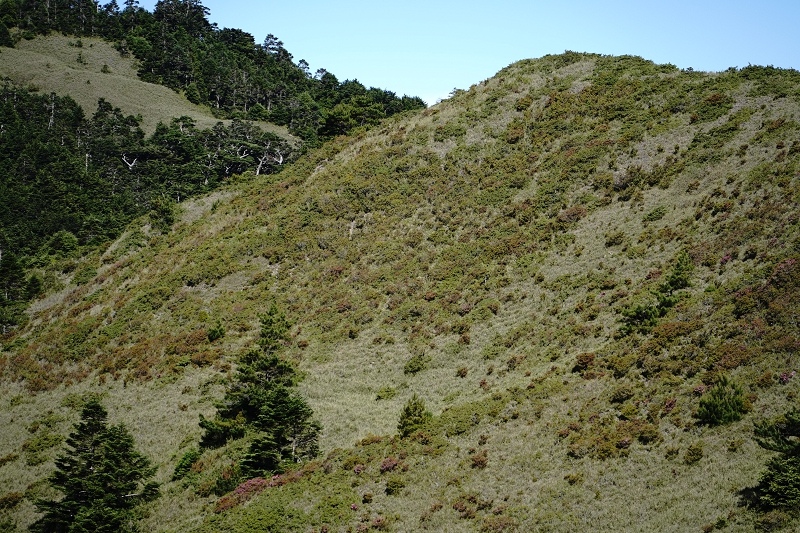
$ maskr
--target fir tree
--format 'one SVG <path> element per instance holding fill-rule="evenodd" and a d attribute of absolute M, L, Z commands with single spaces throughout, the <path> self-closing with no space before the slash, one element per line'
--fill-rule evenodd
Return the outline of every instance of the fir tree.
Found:
<path fill-rule="evenodd" d="M 53 533 L 66 532 L 122 532 L 135 530 L 134 509 L 141 504 L 158 496 L 157 484 L 147 481 L 156 472 L 147 458 L 135 450 L 133 438 L 123 425 L 108 426 L 106 411 L 99 402 L 92 400 L 87 403 L 83 409 L 80 421 L 66 440 L 67 452 L 56 460 L 57 469 L 50 477 L 50 484 L 64 495 L 60 500 L 41 500 L 35 504 L 45 515 L 30 527 L 32 531 Z"/>
<path fill-rule="evenodd" d="M 318 437 L 321 426 L 313 420 L 313 411 L 302 396 L 296 392 L 295 386 L 299 378 L 293 365 L 278 354 L 287 342 L 290 325 L 284 314 L 273 304 L 265 314 L 261 315 L 261 329 L 257 348 L 246 352 L 242 357 L 234 380 L 227 388 L 224 400 L 218 407 L 217 416 L 212 420 L 201 418 L 201 426 L 205 431 L 201 441 L 201 446 L 212 447 L 224 445 L 228 440 L 240 438 L 246 434 L 255 436 L 241 465 L 243 473 L 249 476 L 256 476 L 280 470 L 282 462 L 296 462 L 314 457 L 318 452 Z"/>

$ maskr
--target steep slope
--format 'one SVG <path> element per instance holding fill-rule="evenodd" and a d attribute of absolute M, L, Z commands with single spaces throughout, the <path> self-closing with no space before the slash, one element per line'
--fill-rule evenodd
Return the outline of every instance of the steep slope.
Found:
<path fill-rule="evenodd" d="M 0 440 L 0 484 L 24 496 L 13 512 L 19 526 L 32 521 L 32 505 L 57 448 L 28 452 L 40 436 L 66 433 L 76 396 L 91 390 L 104 393 L 111 416 L 128 422 L 143 450 L 158 461 L 164 491 L 145 526 L 159 530 L 249 531 L 255 527 L 461 531 L 690 531 L 719 528 L 752 529 L 759 517 L 740 506 L 742 490 L 755 485 L 769 455 L 752 438 L 752 423 L 783 413 L 796 404 L 799 381 L 793 378 L 800 339 L 793 302 L 800 286 L 798 217 L 800 133 L 800 74 L 757 66 L 715 74 L 688 72 L 634 58 L 569 53 L 516 64 L 431 109 L 392 118 L 376 129 L 330 142 L 272 177 L 244 176 L 219 192 L 184 204 L 180 220 L 163 236 L 141 219 L 107 249 L 51 273 L 64 287 L 31 305 L 29 324 L 5 341 L 2 425 L 13 428 Z M 274 300 L 294 323 L 288 354 L 307 375 L 300 386 L 323 426 L 321 460 L 280 478 L 252 482 L 223 498 L 240 445 L 205 452 L 186 481 L 168 482 L 180 457 L 198 442 L 197 414 L 210 415 L 238 354 L 253 343 L 260 313 Z M 722 376 L 743 387 L 744 420 L 719 426 L 702 424 L 697 409 Z M 399 414 L 412 392 L 421 395 L 435 416 L 424 432 L 407 439 L 394 438 Z M 207 332 L 219 322 L 227 334 L 211 342 Z"/>

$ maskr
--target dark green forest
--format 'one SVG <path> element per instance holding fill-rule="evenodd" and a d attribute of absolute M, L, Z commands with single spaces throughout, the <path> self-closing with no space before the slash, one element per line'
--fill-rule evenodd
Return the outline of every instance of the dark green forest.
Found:
<path fill-rule="evenodd" d="M 78 36 L 101 37 L 114 43 L 120 54 L 139 59 L 141 80 L 164 85 L 184 94 L 193 103 L 207 106 L 216 117 L 230 121 L 203 131 L 188 117 L 179 117 L 159 126 L 148 139 L 141 129 L 141 117 L 127 116 L 102 97 L 95 110 L 83 110 L 68 96 L 40 94 L 5 83 L 0 91 L 0 199 L 5 207 L 0 213 L 0 326 L 3 332 L 22 321 L 25 302 L 41 292 L 41 280 L 25 271 L 77 253 L 83 247 L 110 241 L 135 217 L 150 212 L 156 229 L 166 229 L 173 220 L 175 203 L 214 189 L 230 176 L 252 170 L 256 175 L 275 172 L 295 155 L 331 137 L 376 124 L 390 115 L 426 106 L 423 100 L 365 86 L 353 79 L 340 82 L 332 73 L 321 70 L 312 75 L 305 60 L 296 62 L 275 36 L 269 34 L 263 44 L 256 44 L 253 36 L 237 29 L 219 28 L 208 20 L 209 10 L 196 0 L 170 0 L 158 2 L 152 13 L 127 0 L 122 9 L 114 0 L 102 6 L 92 0 L 0 0 L 0 46 L 14 46 L 15 41 L 55 32 Z M 303 142 L 297 144 L 260 129 L 252 121 L 266 121 L 286 127 Z"/>

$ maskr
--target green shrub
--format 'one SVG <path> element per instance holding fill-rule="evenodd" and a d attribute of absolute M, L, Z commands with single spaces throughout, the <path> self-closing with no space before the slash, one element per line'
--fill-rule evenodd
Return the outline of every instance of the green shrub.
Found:
<path fill-rule="evenodd" d="M 630 385 L 626 384 L 621 384 L 614 389 L 611 394 L 611 403 L 622 403 L 634 396 L 634 390 Z"/>
<path fill-rule="evenodd" d="M 386 482 L 385 493 L 388 495 L 394 495 L 399 494 L 402 489 L 406 487 L 405 481 L 399 476 L 395 475 L 388 478 Z"/>
<path fill-rule="evenodd" d="M 172 482 L 181 479 L 187 475 L 193 465 L 201 456 L 201 452 L 195 448 L 186 452 L 179 461 L 176 466 L 172 478 Z"/>
<path fill-rule="evenodd" d="M 48 247 L 51 254 L 64 256 L 65 257 L 72 257 L 78 252 L 79 244 L 77 237 L 72 233 L 66 230 L 60 230 L 52 235 L 48 243 Z"/>
<path fill-rule="evenodd" d="M 696 463 L 702 459 L 704 455 L 704 444 L 702 441 L 698 441 L 698 442 L 691 444 L 687 449 L 684 455 L 684 464 L 690 465 Z"/>
<path fill-rule="evenodd" d="M 462 125 L 455 122 L 450 122 L 436 127 L 433 137 L 435 142 L 443 142 L 451 138 L 458 138 L 464 136 L 466 133 L 466 128 Z"/>
<path fill-rule="evenodd" d="M 430 357 L 422 353 L 420 353 L 411 357 L 404 365 L 404 374 L 415 374 L 425 369 L 430 361 Z"/>
<path fill-rule="evenodd" d="M 606 233 L 605 238 L 605 246 L 608 247 L 617 246 L 623 244 L 625 237 L 625 231 L 617 230 Z"/>
<path fill-rule="evenodd" d="M 177 219 L 178 209 L 176 203 L 169 198 L 161 196 L 154 199 L 152 203 L 152 208 L 149 215 L 151 221 L 152 227 L 162 233 L 167 233 L 171 228 Z"/>
<path fill-rule="evenodd" d="M 213 342 L 225 336 L 226 331 L 219 320 L 214 327 L 210 328 L 207 335 L 209 342 Z"/>
<path fill-rule="evenodd" d="M 26 464 L 29 466 L 35 466 L 41 464 L 46 461 L 48 457 L 45 452 L 61 444 L 64 440 L 64 436 L 48 431 L 42 431 L 26 441 L 23 445 L 23 451 L 25 452 Z"/>
<path fill-rule="evenodd" d="M 706 395 L 701 398 L 699 407 L 696 415 L 700 422 L 711 426 L 722 425 L 740 420 L 748 410 L 747 402 L 741 388 L 736 384 L 729 381 L 726 377 L 722 376 Z"/>
<path fill-rule="evenodd" d="M 423 428 L 427 422 L 431 420 L 432 416 L 430 412 L 426 410 L 424 401 L 414 393 L 402 410 L 397 427 L 399 433 L 401 437 L 407 437 L 416 431 Z"/>
<path fill-rule="evenodd" d="M 667 212 L 667 208 L 664 206 L 658 206 L 646 214 L 643 218 L 643 222 L 653 222 L 659 220 L 665 216 Z"/>
<path fill-rule="evenodd" d="M 390 386 L 384 386 L 379 389 L 376 395 L 376 401 L 381 400 L 390 399 L 396 396 L 397 392 L 396 389 Z"/>
<path fill-rule="evenodd" d="M 673 268 L 656 290 L 641 303 L 628 307 L 622 311 L 623 319 L 623 325 L 619 333 L 624 336 L 634 332 L 645 333 L 657 325 L 659 319 L 665 316 L 671 308 L 675 306 L 679 300 L 680 295 L 675 292 L 691 286 L 691 275 L 695 267 L 687 251 L 683 250 L 677 254 Z"/>
<path fill-rule="evenodd" d="M 86 265 L 76 271 L 73 277 L 73 282 L 77 285 L 81 285 L 86 283 L 94 279 L 97 275 L 97 271 L 95 267 L 91 265 Z"/>
<path fill-rule="evenodd" d="M 623 325 L 619 332 L 623 335 L 627 335 L 633 332 L 646 333 L 658 323 L 658 319 L 662 317 L 664 313 L 664 309 L 651 302 L 634 305 L 622 311 L 623 321 Z"/>
<path fill-rule="evenodd" d="M 673 292 L 690 287 L 691 283 L 690 279 L 694 268 L 692 261 L 688 253 L 684 249 L 676 255 L 675 264 L 673 268 L 666 278 L 664 282 L 659 288 L 659 292 L 665 296 L 670 296 Z"/>

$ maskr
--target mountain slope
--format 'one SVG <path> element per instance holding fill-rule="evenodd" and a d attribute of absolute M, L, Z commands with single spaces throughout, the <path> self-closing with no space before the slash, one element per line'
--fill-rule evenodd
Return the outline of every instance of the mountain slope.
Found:
<path fill-rule="evenodd" d="M 32 440 L 21 429 L 52 408 L 52 432 L 64 432 L 71 417 L 69 394 L 102 390 L 111 412 L 135 425 L 137 442 L 158 462 L 165 492 L 145 526 L 159 530 L 247 531 L 273 523 L 288 530 L 339 529 L 534 531 L 693 531 L 706 527 L 752 529 L 759 516 L 740 507 L 740 491 L 755 485 L 769 455 L 752 440 L 752 423 L 781 414 L 797 403 L 796 350 L 800 338 L 793 299 L 799 290 L 798 157 L 800 150 L 800 87 L 798 72 L 756 67 L 716 74 L 688 72 L 634 58 L 570 53 L 512 64 L 494 77 L 426 111 L 398 115 L 369 131 L 331 141 L 272 177 L 246 176 L 209 196 L 185 203 L 179 221 L 163 236 L 140 219 L 112 246 L 52 274 L 64 287 L 31 305 L 29 325 L 7 340 L 2 361 L 3 379 L 42 392 L 28 399 L 17 384 L 4 387 L 5 422 L 15 428 L 0 444 L 9 458 L 0 469 L 3 485 L 26 495 L 16 511 L 20 525 L 32 520 L 30 502 L 55 450 L 46 448 L 31 468 L 23 444 Z M 198 439 L 197 414 L 209 416 L 238 354 L 254 342 L 259 315 L 275 300 L 294 324 L 287 354 L 307 376 L 300 386 L 322 424 L 323 459 L 285 476 L 218 499 L 241 445 L 206 451 L 187 482 L 168 482 L 176 462 Z M 742 421 L 716 427 L 701 424 L 695 412 L 722 375 L 743 386 L 749 411 Z M 393 436 L 401 409 L 413 392 L 421 395 L 435 416 L 423 435 L 401 440 Z M 207 332 L 219 322 L 227 335 L 211 342 Z M 157 407 L 134 399 L 161 398 Z"/>
<path fill-rule="evenodd" d="M 46 94 L 53 92 L 61 96 L 70 95 L 89 115 L 96 110 L 98 99 L 103 98 L 122 110 L 124 115 L 142 116 L 141 128 L 150 136 L 159 122 L 168 123 L 170 119 L 185 116 L 192 118 L 200 129 L 211 128 L 220 121 L 205 108 L 191 103 L 182 95 L 164 86 L 145 82 L 138 78 L 136 59 L 122 57 L 110 42 L 98 38 L 86 37 L 71 37 L 58 34 L 52 34 L 19 41 L 15 48 L 3 48 L 0 57 L 0 76 L 7 77 L 16 85 L 33 89 Z M 286 128 L 260 121 L 259 126 L 266 130 L 288 138 Z"/>

